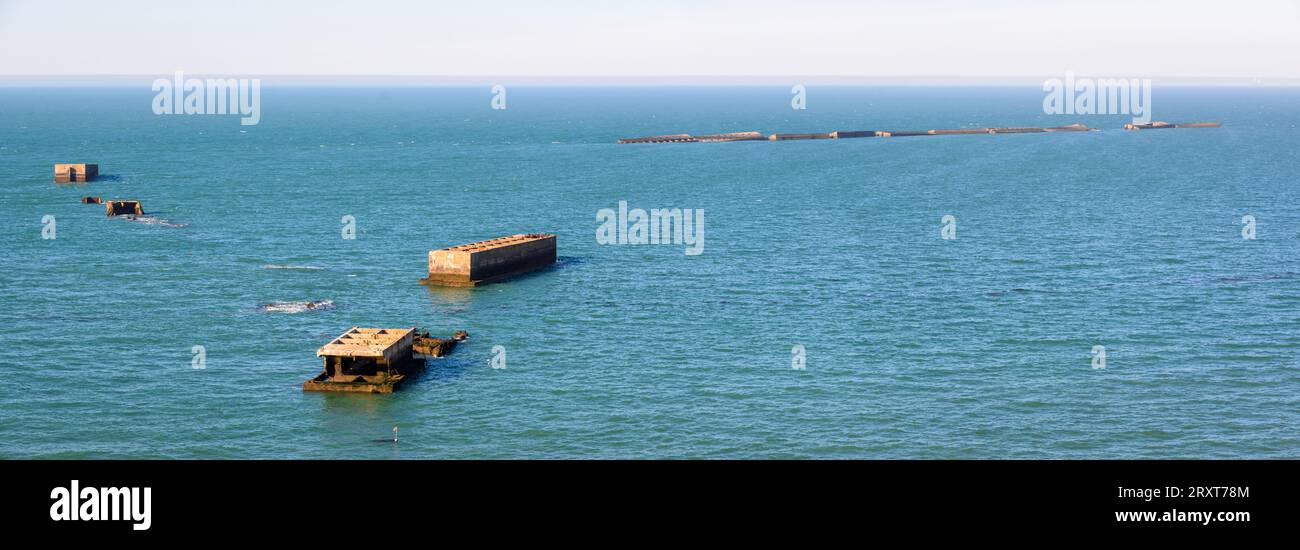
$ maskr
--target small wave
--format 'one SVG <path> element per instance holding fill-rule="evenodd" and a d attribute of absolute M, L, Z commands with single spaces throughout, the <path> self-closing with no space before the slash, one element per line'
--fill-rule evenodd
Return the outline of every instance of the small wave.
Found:
<path fill-rule="evenodd" d="M 324 267 L 305 265 L 279 264 L 267 264 L 261 267 L 265 269 L 303 270 L 324 270 Z"/>
<path fill-rule="evenodd" d="M 334 305 L 332 300 L 327 299 L 318 301 L 280 301 L 267 304 L 259 307 L 259 311 L 282 313 L 299 313 L 307 311 L 332 309 Z"/>
<path fill-rule="evenodd" d="M 147 225 L 158 225 L 163 227 L 176 228 L 186 227 L 189 224 L 179 224 L 173 223 L 168 220 L 150 216 L 131 216 L 124 218 L 128 221 L 139 223 L 143 223 Z"/>
<path fill-rule="evenodd" d="M 1264 282 L 1278 280 L 1291 279 L 1300 274 L 1295 272 L 1275 272 L 1255 275 L 1231 276 L 1218 277 L 1212 280 L 1216 283 L 1234 284 L 1239 283 L 1249 283 Z"/>
<path fill-rule="evenodd" d="M 986 295 L 994 297 L 1002 296 L 1014 293 L 1019 293 L 1030 292 L 1030 289 L 1017 287 L 1005 290 L 999 290 L 986 292 Z"/>

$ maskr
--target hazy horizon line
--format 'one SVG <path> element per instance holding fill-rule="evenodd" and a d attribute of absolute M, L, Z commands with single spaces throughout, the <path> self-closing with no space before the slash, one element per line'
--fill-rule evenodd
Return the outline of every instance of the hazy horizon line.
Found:
<path fill-rule="evenodd" d="M 892 76 L 805 75 L 547 75 L 341 75 L 185 73 L 186 78 L 258 78 L 265 85 L 374 86 L 489 86 L 498 85 L 545 86 L 791 86 L 795 85 L 848 86 L 1041 86 L 1046 79 L 1061 78 L 1066 75 L 1017 76 L 1013 75 L 989 76 L 928 75 Z M 156 79 L 174 76 L 174 72 L 163 74 L 93 74 L 71 75 L 36 74 L 32 75 L 0 74 L 0 87 L 101 87 L 138 86 Z M 1136 76 L 1078 74 L 1077 78 L 1148 78 L 1157 85 L 1176 86 L 1300 87 L 1300 78 L 1280 77 L 1232 77 Z"/>

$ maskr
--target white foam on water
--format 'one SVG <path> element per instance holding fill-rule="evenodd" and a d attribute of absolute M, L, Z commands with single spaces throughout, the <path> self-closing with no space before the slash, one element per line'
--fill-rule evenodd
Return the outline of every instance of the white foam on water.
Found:
<path fill-rule="evenodd" d="M 305 265 L 279 264 L 267 264 L 262 267 L 265 269 L 274 269 L 297 270 L 324 270 L 324 267 Z"/>
<path fill-rule="evenodd" d="M 188 224 L 179 224 L 171 223 L 169 220 L 157 218 L 152 216 L 131 216 L 124 218 L 128 221 L 139 223 L 143 223 L 147 225 L 157 225 L 172 228 L 181 228 L 186 226 Z"/>
<path fill-rule="evenodd" d="M 332 300 L 326 299 L 327 300 L 315 301 L 308 300 L 302 301 L 280 301 L 264 305 L 259 308 L 262 311 L 280 313 L 298 313 L 309 311 L 332 309 L 334 304 Z"/>

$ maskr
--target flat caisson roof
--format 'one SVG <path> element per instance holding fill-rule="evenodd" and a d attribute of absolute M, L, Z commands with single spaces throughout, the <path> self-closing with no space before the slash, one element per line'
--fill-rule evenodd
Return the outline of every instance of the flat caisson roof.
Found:
<path fill-rule="evenodd" d="M 414 332 L 416 328 L 369 328 L 353 327 L 318 350 L 316 356 L 366 357 L 383 358 L 391 354 L 403 339 Z"/>

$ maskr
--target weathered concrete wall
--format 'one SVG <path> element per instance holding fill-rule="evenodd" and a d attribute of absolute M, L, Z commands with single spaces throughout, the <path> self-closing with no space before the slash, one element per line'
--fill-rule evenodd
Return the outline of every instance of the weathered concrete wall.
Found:
<path fill-rule="evenodd" d="M 751 131 L 747 132 L 739 132 L 693 136 L 689 134 L 679 134 L 619 139 L 618 143 L 622 144 L 639 143 L 666 143 L 689 142 L 721 142 L 740 141 L 763 140 L 768 138 L 759 132 Z"/>
<path fill-rule="evenodd" d="M 764 135 L 756 131 L 751 131 L 747 132 L 741 132 L 696 136 L 695 140 L 701 142 L 718 142 L 763 140 L 767 139 Z"/>
<path fill-rule="evenodd" d="M 676 134 L 672 135 L 655 136 L 635 138 L 622 138 L 617 142 L 621 144 L 634 143 L 658 143 L 681 142 L 694 142 L 698 140 L 688 134 Z"/>
<path fill-rule="evenodd" d="M 522 242 L 476 252 L 471 255 L 471 268 L 470 277 L 474 280 L 482 280 L 506 274 L 516 269 L 535 263 L 554 263 L 556 252 L 554 235 L 547 238 Z"/>
<path fill-rule="evenodd" d="M 471 257 L 469 251 L 441 249 L 430 251 L 429 256 L 428 273 L 430 278 L 441 276 L 452 278 L 464 277 L 468 281 L 470 270 L 470 261 Z"/>
<path fill-rule="evenodd" d="M 870 137 L 875 137 L 879 134 L 875 131 L 866 130 L 862 131 L 839 131 L 831 132 L 831 137 L 835 139 L 857 138 Z"/>
<path fill-rule="evenodd" d="M 945 129 L 929 130 L 928 133 L 935 135 L 955 135 L 978 134 L 986 134 L 991 133 L 991 128 L 967 128 L 965 129 Z"/>
<path fill-rule="evenodd" d="M 1093 131 L 1093 129 L 1083 124 L 1076 123 L 1071 125 L 1045 128 L 1045 131 L 1050 132 L 1076 132 Z"/>
<path fill-rule="evenodd" d="M 76 163 L 54 164 L 54 175 L 55 181 L 60 183 L 79 182 L 86 182 L 91 181 L 98 176 L 98 164 Z"/>
<path fill-rule="evenodd" d="M 1176 125 L 1161 121 L 1156 121 L 1148 124 L 1127 124 L 1123 127 L 1128 130 L 1159 129 L 1165 129 L 1174 128 Z"/>
<path fill-rule="evenodd" d="M 429 255 L 429 264 L 427 283 L 471 286 L 484 282 L 528 271 L 554 263 L 556 258 L 556 239 L 554 235 L 544 234 L 523 234 L 431 251 Z"/>
<path fill-rule="evenodd" d="M 801 134 L 773 134 L 768 137 L 768 140 L 772 141 L 795 140 L 822 139 L 831 139 L 832 137 L 831 133 L 805 133 Z"/>

